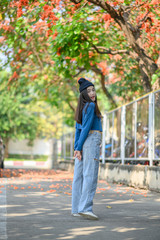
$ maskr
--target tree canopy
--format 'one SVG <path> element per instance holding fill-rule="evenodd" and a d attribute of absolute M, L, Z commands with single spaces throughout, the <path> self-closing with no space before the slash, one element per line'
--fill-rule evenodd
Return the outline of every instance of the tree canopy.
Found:
<path fill-rule="evenodd" d="M 77 78 L 91 72 L 95 74 L 93 79 L 98 79 L 98 83 L 104 94 L 110 103 L 110 109 L 125 101 L 131 100 L 135 97 L 160 87 L 159 73 L 158 68 L 160 60 L 159 53 L 160 31 L 159 10 L 159 4 L 158 0 L 138 0 L 134 1 L 122 0 L 112 0 L 108 1 L 102 0 L 68 0 L 64 1 L 56 0 L 5 0 L 1 3 L 0 10 L 0 38 L 1 50 L 7 59 L 3 67 L 10 65 L 11 76 L 8 79 L 8 86 L 13 85 L 22 90 L 25 85 L 30 86 L 45 100 L 58 107 L 63 102 L 67 103 L 72 112 L 75 110 L 76 103 L 78 95 Z"/>

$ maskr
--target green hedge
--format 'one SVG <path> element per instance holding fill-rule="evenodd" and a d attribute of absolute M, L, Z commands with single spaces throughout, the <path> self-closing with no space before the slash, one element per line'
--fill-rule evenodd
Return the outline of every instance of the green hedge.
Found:
<path fill-rule="evenodd" d="M 27 160 L 44 161 L 46 161 L 48 158 L 48 156 L 44 155 L 34 155 L 20 154 L 9 154 L 8 158 L 5 158 L 5 160 L 14 160 L 12 161 L 18 160 L 22 161 Z"/>

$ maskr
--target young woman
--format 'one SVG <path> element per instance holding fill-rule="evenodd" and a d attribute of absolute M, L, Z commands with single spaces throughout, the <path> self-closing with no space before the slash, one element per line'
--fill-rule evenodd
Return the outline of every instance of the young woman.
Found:
<path fill-rule="evenodd" d="M 75 116 L 76 124 L 75 138 L 74 151 L 75 162 L 74 173 L 74 177 L 72 187 L 72 216 L 82 216 L 88 219 L 98 220 L 98 217 L 94 214 L 92 209 L 93 203 L 93 198 L 95 194 L 97 185 L 98 173 L 99 163 L 100 147 L 101 143 L 102 127 L 101 120 L 102 116 L 99 110 L 97 103 L 97 98 L 94 86 L 93 84 L 84 78 L 80 78 L 78 82 L 80 85 L 79 89 L 80 93 L 78 104 Z"/>

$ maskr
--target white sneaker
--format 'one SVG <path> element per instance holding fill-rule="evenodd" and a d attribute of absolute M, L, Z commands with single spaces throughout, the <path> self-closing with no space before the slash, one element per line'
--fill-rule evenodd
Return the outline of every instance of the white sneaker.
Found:
<path fill-rule="evenodd" d="M 81 215 L 77 213 L 73 213 L 72 216 L 76 217 L 80 217 Z"/>
<path fill-rule="evenodd" d="M 94 220 L 98 220 L 98 216 L 97 216 L 92 212 L 82 212 L 78 214 L 80 214 L 80 215 L 88 219 Z"/>

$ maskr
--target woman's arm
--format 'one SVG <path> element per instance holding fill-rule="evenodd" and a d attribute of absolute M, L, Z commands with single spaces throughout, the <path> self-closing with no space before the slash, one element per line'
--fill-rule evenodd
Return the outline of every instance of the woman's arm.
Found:
<path fill-rule="evenodd" d="M 81 160 L 81 152 L 77 150 L 76 150 L 78 146 L 78 141 L 81 133 L 81 129 L 79 128 L 78 127 L 76 122 L 76 125 L 75 137 L 74 150 L 74 157 L 79 158 L 77 159 Z"/>
<path fill-rule="evenodd" d="M 95 104 L 92 102 L 88 105 L 87 111 L 84 115 L 84 117 L 82 125 L 82 130 L 81 130 L 79 138 L 77 143 L 76 150 L 81 151 L 82 151 L 82 148 L 85 141 L 87 137 L 89 132 L 91 129 L 93 123 L 94 117 Z"/>
<path fill-rule="evenodd" d="M 75 136 L 74 149 L 74 151 L 77 150 L 78 145 L 78 141 L 81 133 L 81 129 L 80 129 L 76 127 Z M 77 124 L 76 123 L 76 125 L 77 125 Z"/>

